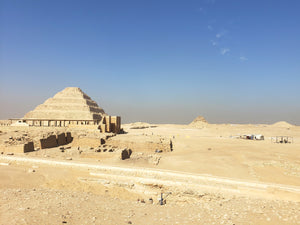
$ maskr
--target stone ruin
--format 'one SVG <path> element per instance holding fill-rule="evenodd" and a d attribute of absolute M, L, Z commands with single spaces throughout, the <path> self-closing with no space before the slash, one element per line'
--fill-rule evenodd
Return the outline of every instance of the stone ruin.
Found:
<path fill-rule="evenodd" d="M 48 99 L 42 104 L 37 106 L 34 110 L 29 112 L 21 119 L 10 119 L 10 124 L 26 123 L 30 126 L 45 127 L 66 127 L 97 128 L 103 133 L 120 133 L 121 127 L 121 118 L 118 116 L 110 116 L 106 114 L 102 108 L 78 87 L 66 87 L 63 91 L 59 92 L 53 97 Z"/>
<path fill-rule="evenodd" d="M 189 125 L 190 126 L 196 128 L 202 128 L 207 127 L 208 123 L 204 117 L 203 116 L 199 116 L 195 118 Z"/>

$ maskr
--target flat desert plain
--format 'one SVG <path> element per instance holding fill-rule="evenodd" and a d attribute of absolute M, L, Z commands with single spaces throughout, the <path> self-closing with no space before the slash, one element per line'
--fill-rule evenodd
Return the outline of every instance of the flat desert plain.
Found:
<path fill-rule="evenodd" d="M 130 158 L 123 160 L 117 157 L 101 157 L 81 157 L 71 144 L 66 145 L 63 152 L 59 147 L 12 155 L 4 151 L 0 156 L 0 224 L 163 224 L 167 225 L 178 224 L 300 224 L 300 127 L 281 122 L 272 125 L 220 124 L 201 123 L 196 126 L 164 124 L 141 124 L 137 127 L 133 124 L 122 124 L 125 133 L 112 137 L 113 143 L 129 143 L 133 146 L 143 140 L 170 142 L 172 151 L 141 150 L 132 152 Z M 0 139 L 14 133 L 22 134 L 24 129 L 1 127 Z M 264 134 L 264 140 L 250 140 L 238 138 L 245 134 Z M 272 137 L 287 136 L 293 137 L 292 143 L 274 143 Z M 27 133 L 35 132 L 33 128 L 28 128 Z"/>

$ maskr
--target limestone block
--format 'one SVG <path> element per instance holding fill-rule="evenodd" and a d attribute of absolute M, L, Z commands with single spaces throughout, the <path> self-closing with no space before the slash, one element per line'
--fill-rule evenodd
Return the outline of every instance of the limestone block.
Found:
<path fill-rule="evenodd" d="M 92 125 L 94 124 L 88 125 L 83 124 L 79 123 L 81 124 L 76 125 L 78 124 L 69 124 L 68 127 L 71 128 L 78 128 L 83 129 L 96 130 L 98 129 L 98 125 Z"/>
<path fill-rule="evenodd" d="M 123 160 L 130 158 L 131 154 L 132 154 L 132 150 L 130 149 L 124 149 L 120 151 L 120 159 Z"/>
<path fill-rule="evenodd" d="M 50 135 L 49 137 L 44 139 L 40 139 L 40 147 L 41 149 L 50 148 L 56 147 L 58 146 L 57 142 L 56 135 Z"/>
<path fill-rule="evenodd" d="M 106 132 L 106 124 L 101 124 L 100 127 L 101 132 L 104 133 Z"/>
<path fill-rule="evenodd" d="M 72 142 L 72 146 L 75 147 L 91 147 L 95 148 L 101 145 L 101 138 L 82 137 L 74 137 Z"/>
<path fill-rule="evenodd" d="M 72 142 L 73 139 L 70 132 L 67 132 L 66 135 L 66 140 L 67 144 Z"/>
<path fill-rule="evenodd" d="M 120 133 L 121 123 L 120 117 L 118 116 L 111 116 L 111 132 L 119 134 L 117 133 Z"/>
<path fill-rule="evenodd" d="M 134 140 L 135 141 L 130 140 L 130 138 L 124 138 L 116 136 L 115 138 L 111 138 L 106 141 L 106 144 L 120 147 L 121 148 L 129 148 L 136 152 L 155 152 L 156 150 L 160 150 L 163 152 L 168 152 L 172 151 L 171 146 L 170 140 L 169 139 L 161 140 L 158 138 L 153 138 L 152 140 L 152 137 L 143 136 Z"/>
<path fill-rule="evenodd" d="M 34 146 L 33 142 L 29 142 L 25 144 L 24 145 L 24 153 L 34 151 Z"/>
<path fill-rule="evenodd" d="M 106 132 L 109 132 L 107 133 L 111 132 L 111 117 L 110 116 L 106 116 L 105 118 L 106 124 Z"/>
<path fill-rule="evenodd" d="M 57 142 L 58 146 L 67 144 L 65 133 L 62 133 L 58 135 L 57 135 L 56 139 L 57 137 Z"/>
<path fill-rule="evenodd" d="M 9 153 L 24 153 L 34 151 L 34 146 L 33 142 L 27 142 L 29 143 L 14 145 L 4 146 L 0 146 L 2 151 Z"/>
<path fill-rule="evenodd" d="M 49 121 L 42 121 L 42 126 L 49 126 Z"/>

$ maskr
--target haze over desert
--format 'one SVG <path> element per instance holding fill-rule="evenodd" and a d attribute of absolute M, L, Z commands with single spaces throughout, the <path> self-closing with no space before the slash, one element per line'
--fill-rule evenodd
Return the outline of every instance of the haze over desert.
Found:
<path fill-rule="evenodd" d="M 134 123 L 121 125 L 113 122 L 114 117 L 106 115 L 103 109 L 99 110 L 96 103 L 85 107 L 86 102 L 92 102 L 91 98 L 80 89 L 75 87 L 68 87 L 21 118 L 1 121 L 0 139 L 1 143 L 1 224 L 58 224 L 62 223 L 77 224 L 160 224 L 163 220 L 163 224 L 294 224 L 298 223 L 300 192 L 299 142 L 300 136 L 300 127 L 282 121 L 271 125 L 261 124 L 249 125 L 231 124 L 210 124 L 201 115 L 188 125 Z M 100 112 L 97 116 L 83 117 L 87 115 Z"/>

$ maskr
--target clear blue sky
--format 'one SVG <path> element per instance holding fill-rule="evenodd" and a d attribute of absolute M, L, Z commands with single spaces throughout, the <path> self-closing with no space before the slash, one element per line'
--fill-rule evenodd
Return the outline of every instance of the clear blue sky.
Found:
<path fill-rule="evenodd" d="M 211 123 L 271 123 L 282 120 L 300 125 L 300 1 L 268 0 L 180 0 L 150 0 L 72 1 L 0 0 L 0 119 L 20 117 L 63 89 L 68 86 L 78 86 L 111 115 L 121 115 L 124 122 L 142 121 L 156 123 L 188 123 L 198 115 L 202 115 Z"/>

